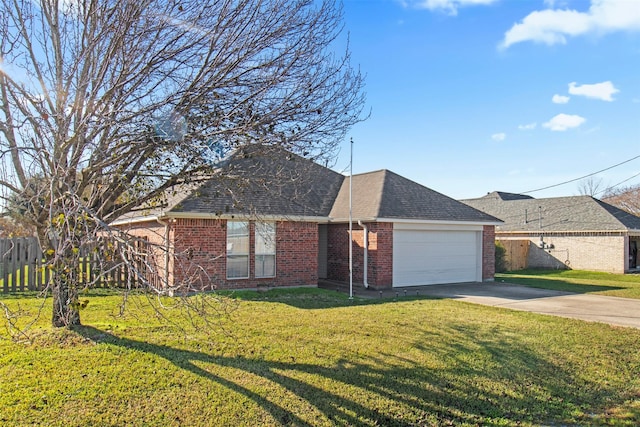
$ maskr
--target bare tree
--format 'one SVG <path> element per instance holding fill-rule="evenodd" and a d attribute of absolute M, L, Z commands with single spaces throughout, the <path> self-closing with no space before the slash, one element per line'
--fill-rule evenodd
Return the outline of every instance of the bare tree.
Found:
<path fill-rule="evenodd" d="M 0 196 L 5 206 L 18 207 L 21 218 L 35 228 L 53 274 L 50 286 L 54 298 L 53 326 L 79 325 L 78 269 L 74 268 L 82 248 L 95 243 L 99 235 L 125 239 L 108 224 L 139 206 L 153 206 L 168 188 L 209 175 L 215 156 L 248 143 L 277 144 L 315 160 L 330 158 L 350 127 L 362 119 L 364 81 L 359 71 L 351 66 L 348 46 L 342 55 L 333 53 L 342 32 L 342 10 L 331 1 L 191 0 L 0 0 Z M 119 255 L 124 262 L 137 255 L 133 248 Z"/>
<path fill-rule="evenodd" d="M 605 190 L 605 186 L 603 182 L 602 178 L 597 178 L 593 176 L 581 180 L 578 184 L 578 191 L 580 195 L 586 195 L 596 197 L 601 194 Z"/>
<path fill-rule="evenodd" d="M 640 185 L 633 185 L 633 186 L 610 189 L 603 195 L 602 200 L 634 215 L 640 216 Z"/>
<path fill-rule="evenodd" d="M 34 235 L 34 231 L 28 227 L 21 223 L 16 221 L 9 217 L 4 217 L 0 216 L 0 238 L 25 237 Z"/>

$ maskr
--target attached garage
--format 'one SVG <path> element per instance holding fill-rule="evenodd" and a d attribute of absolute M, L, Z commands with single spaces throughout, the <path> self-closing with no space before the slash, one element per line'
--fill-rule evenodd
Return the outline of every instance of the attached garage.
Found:
<path fill-rule="evenodd" d="M 482 281 L 482 226 L 466 226 L 452 227 L 421 224 L 409 224 L 395 223 L 393 234 L 393 276 L 392 283 L 393 287 Z"/>

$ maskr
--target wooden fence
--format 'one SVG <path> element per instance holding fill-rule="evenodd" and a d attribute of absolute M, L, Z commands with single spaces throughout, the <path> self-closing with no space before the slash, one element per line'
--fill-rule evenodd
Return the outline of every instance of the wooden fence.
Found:
<path fill-rule="evenodd" d="M 36 237 L 32 237 L 22 238 L 0 239 L 0 289 L 2 293 L 32 291 L 40 291 L 46 289 L 52 278 L 52 271 L 44 265 L 44 257 Z M 124 262 L 120 258 L 107 263 L 94 248 L 82 251 L 79 264 L 75 267 L 78 271 L 79 285 L 88 285 L 92 287 L 109 288 L 120 288 L 139 284 L 143 276 L 147 282 L 157 282 L 157 276 L 151 273 L 146 257 L 147 250 L 145 241 L 135 241 L 129 252 L 134 251 L 136 256 L 131 256 L 129 262 Z M 120 253 L 118 243 L 111 243 L 112 253 Z"/>

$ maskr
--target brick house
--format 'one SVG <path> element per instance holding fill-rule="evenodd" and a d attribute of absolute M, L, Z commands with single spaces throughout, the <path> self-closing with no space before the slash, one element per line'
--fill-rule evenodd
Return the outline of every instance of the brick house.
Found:
<path fill-rule="evenodd" d="M 387 170 L 355 175 L 350 186 L 350 178 L 280 148 L 263 146 L 253 146 L 236 152 L 220 166 L 217 174 L 197 184 L 185 185 L 168 193 L 162 207 L 140 210 L 114 223 L 130 234 L 146 240 L 156 249 L 149 254 L 165 287 L 173 291 L 219 289 L 254 289 L 259 287 L 316 286 L 320 278 L 345 282 L 349 280 L 349 191 L 351 186 L 352 201 L 353 280 L 376 289 L 413 285 L 494 280 L 494 227 L 501 222 L 493 217 Z"/>
<path fill-rule="evenodd" d="M 636 270 L 638 265 L 637 250 L 640 243 L 640 218 L 590 196 L 577 196 L 535 199 L 531 196 L 500 192 L 492 192 L 481 198 L 462 200 L 466 204 L 500 219 L 504 222 L 496 227 L 496 240 L 501 242 L 507 250 L 507 256 L 510 269 L 536 268 L 559 269 L 565 268 L 618 273 L 622 273 Z"/>

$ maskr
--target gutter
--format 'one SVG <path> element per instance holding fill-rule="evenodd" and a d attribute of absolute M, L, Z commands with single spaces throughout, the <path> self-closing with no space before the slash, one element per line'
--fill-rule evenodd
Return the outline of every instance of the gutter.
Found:
<path fill-rule="evenodd" d="M 363 243 L 364 249 L 364 256 L 363 265 L 364 271 L 363 276 L 363 280 L 365 288 L 369 288 L 368 279 L 368 230 L 367 226 L 363 224 L 362 220 L 358 220 L 358 225 L 364 229 L 364 239 Z"/>

